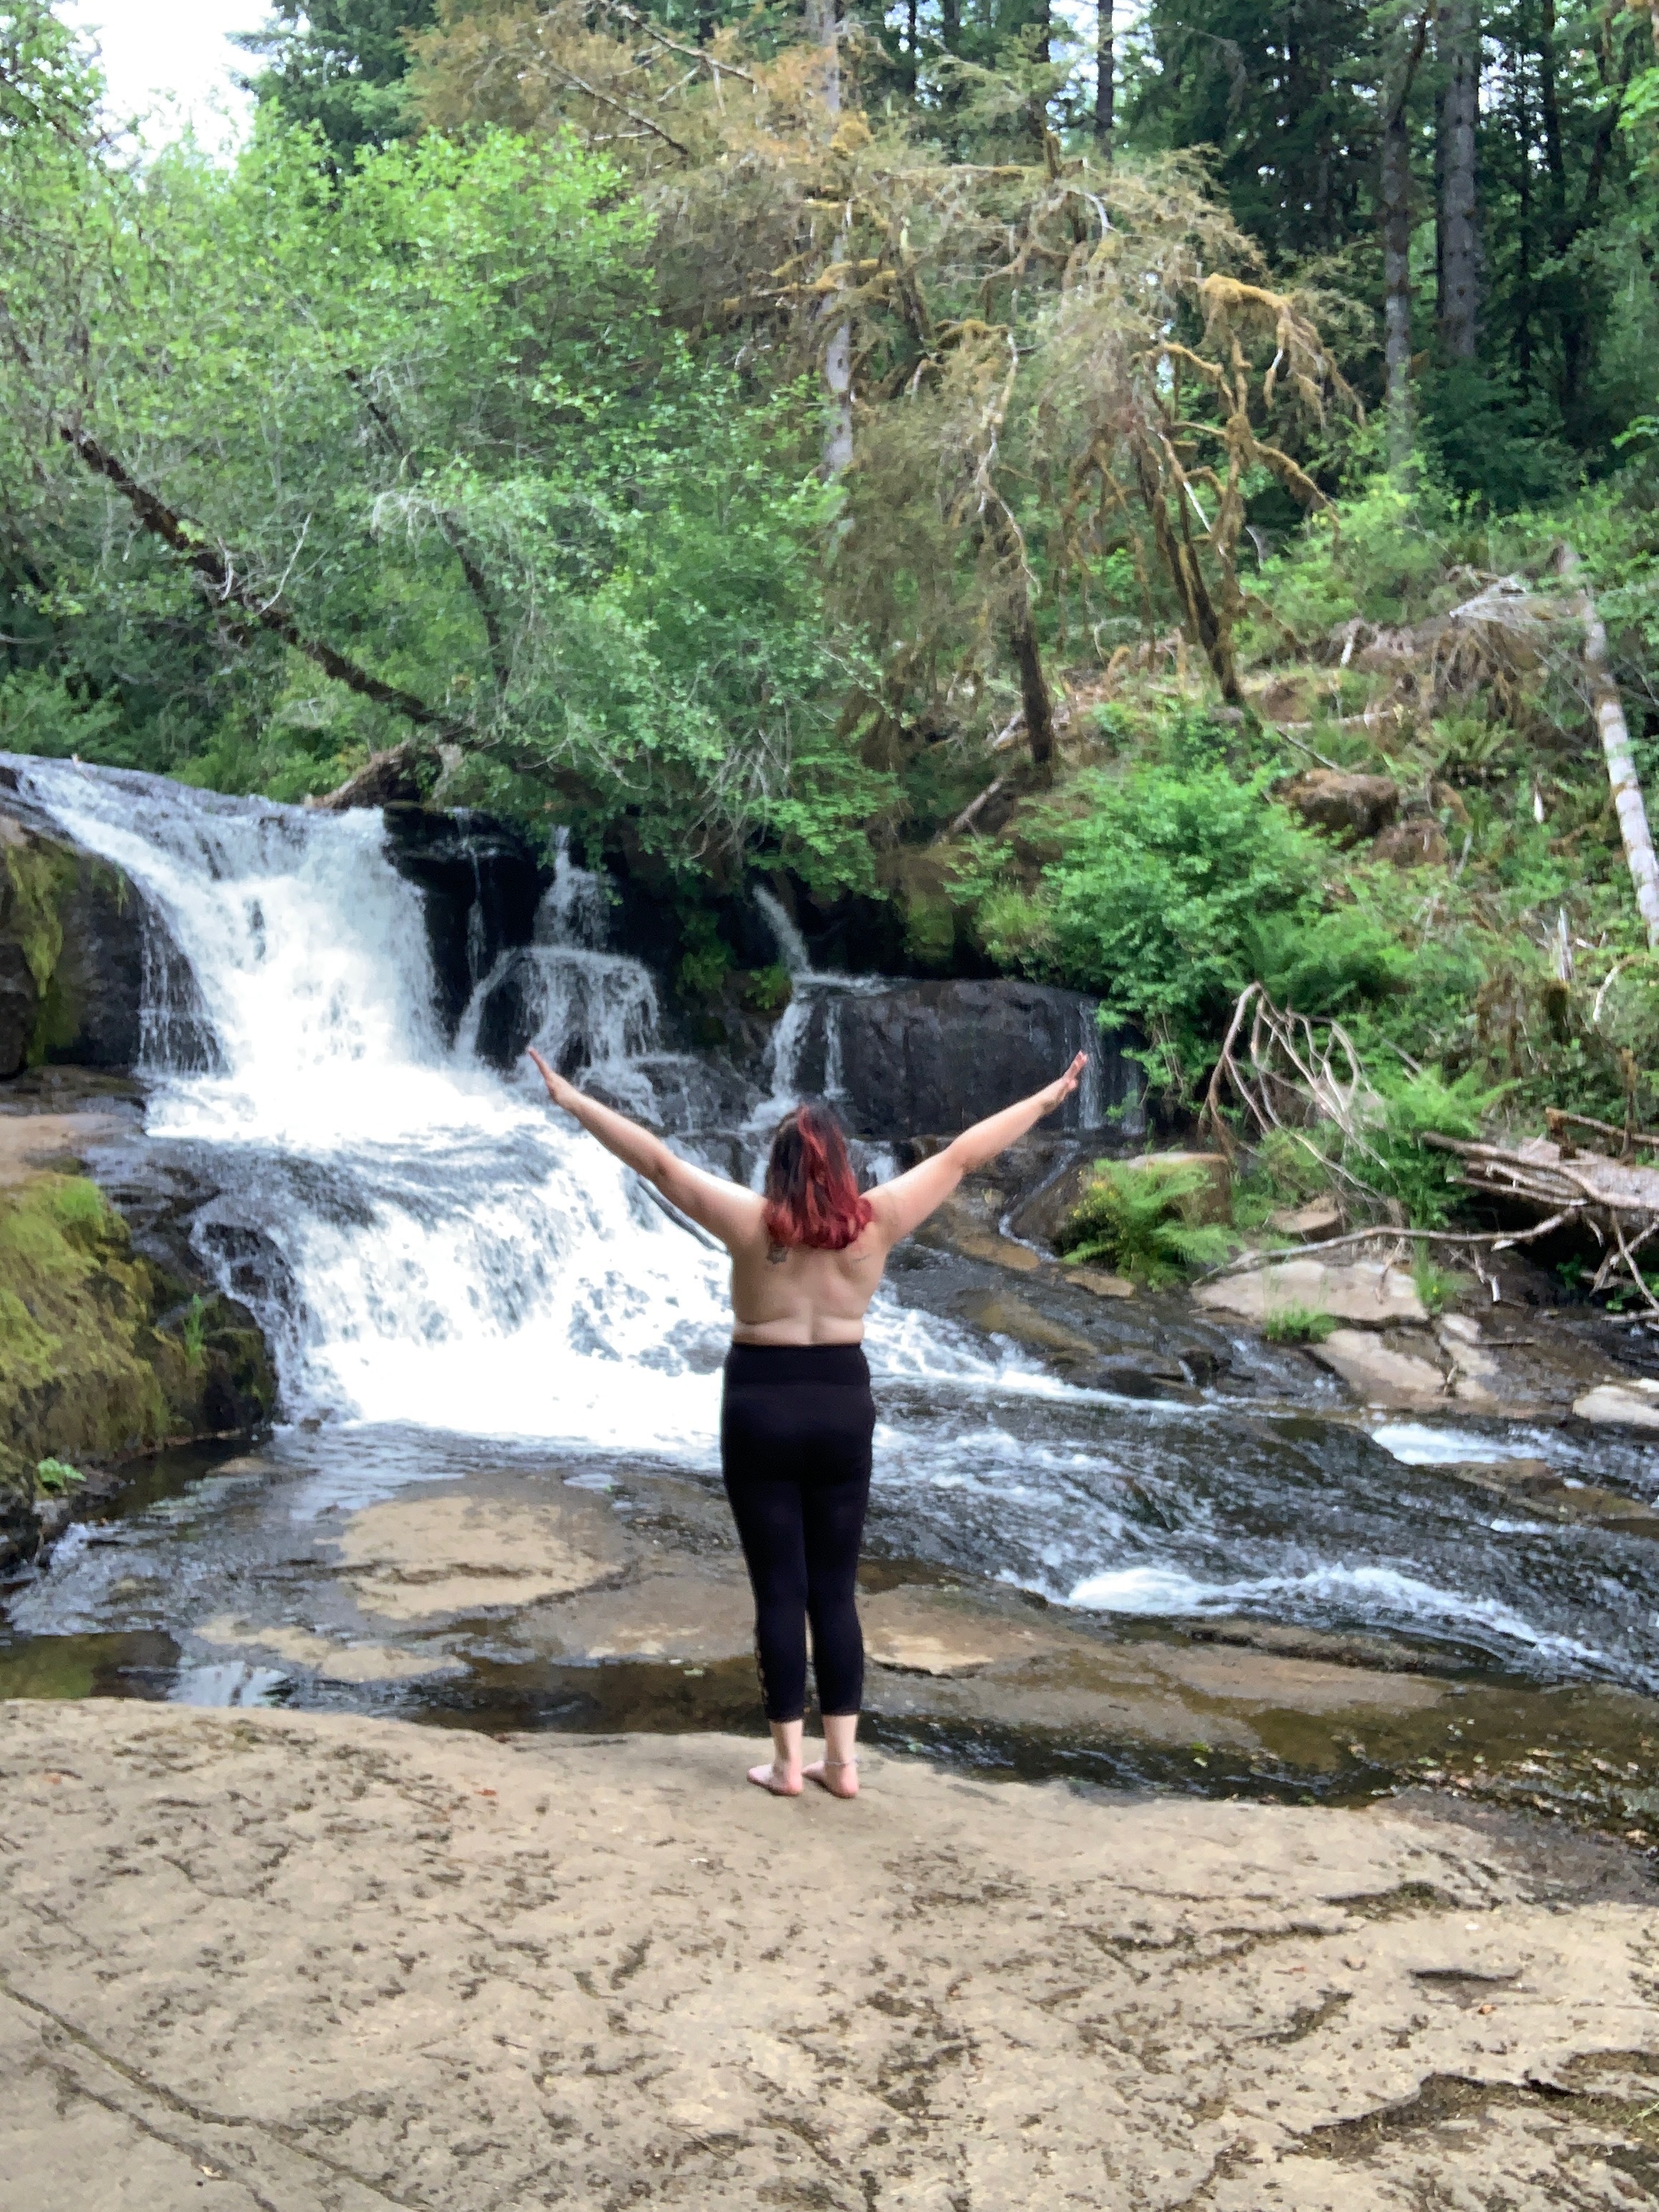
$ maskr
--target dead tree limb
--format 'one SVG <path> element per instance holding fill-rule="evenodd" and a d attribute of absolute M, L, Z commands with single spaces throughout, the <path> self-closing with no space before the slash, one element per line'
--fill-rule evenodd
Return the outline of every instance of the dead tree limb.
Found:
<path fill-rule="evenodd" d="M 1607 632 L 1588 585 L 1582 586 L 1579 601 L 1585 629 L 1583 663 L 1590 693 L 1590 703 L 1601 740 L 1626 856 L 1650 950 L 1659 950 L 1659 869 L 1633 757 L 1628 726 L 1620 694 L 1613 674 Z M 1582 573 L 1576 552 L 1565 547 L 1559 562 L 1563 577 L 1574 578 Z"/>
<path fill-rule="evenodd" d="M 60 423 L 59 436 L 91 471 L 102 477 L 121 494 L 142 526 L 181 557 L 213 604 L 237 610 L 241 618 L 234 626 L 244 635 L 263 629 L 317 664 L 334 681 L 453 744 L 469 744 L 476 734 L 470 726 L 434 708 L 416 696 L 377 677 L 324 641 L 307 634 L 280 595 L 263 599 L 251 583 L 240 577 L 228 550 L 132 477 L 120 459 L 85 430 Z"/>

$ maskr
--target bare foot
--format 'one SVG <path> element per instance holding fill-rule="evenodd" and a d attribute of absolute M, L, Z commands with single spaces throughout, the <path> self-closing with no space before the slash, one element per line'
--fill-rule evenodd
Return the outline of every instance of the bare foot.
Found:
<path fill-rule="evenodd" d="M 853 1799 L 860 1793 L 856 1760 L 833 1760 L 827 1758 L 807 1765 L 804 1770 L 805 1778 L 816 1783 L 830 1795 L 843 1799 Z"/>
<path fill-rule="evenodd" d="M 769 1762 L 748 1770 L 748 1778 L 750 1783 L 776 1796 L 792 1797 L 802 1794 L 802 1780 L 799 1772 L 793 1775 L 775 1762 Z"/>

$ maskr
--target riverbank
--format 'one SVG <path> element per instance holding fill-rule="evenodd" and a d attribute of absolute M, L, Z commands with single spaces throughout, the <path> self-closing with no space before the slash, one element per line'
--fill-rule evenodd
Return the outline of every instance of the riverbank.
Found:
<path fill-rule="evenodd" d="M 748 1744 L 722 1737 L 493 1740 L 371 1720 L 95 1703 L 0 1707 L 0 1936 L 7 2099 L 0 2147 L 18 2202 L 90 2212 L 119 2198 L 131 2211 L 441 2203 L 453 2212 L 551 2203 L 890 2207 L 1066 2203 L 1082 2207 L 1416 2205 L 1430 2173 L 1443 2201 L 1627 2205 L 1659 2187 L 1659 2019 L 1649 1984 L 1652 1894 L 1629 1856 L 1542 1828 L 1392 1806 L 1364 1812 L 1083 1797 L 1060 1786 L 981 1785 L 877 1755 L 856 1805 L 768 1800 L 740 1781 Z"/>
<path fill-rule="evenodd" d="M 0 1108 L 0 1576 L 28 1564 L 86 1504 L 120 1490 L 123 1468 L 165 1444 L 245 1433 L 270 1419 L 277 1383 L 266 1346 L 252 1316 L 210 1283 L 181 1237 L 136 1240 L 129 1221 L 88 1170 L 88 1156 L 126 1141 L 142 1146 L 138 1108 L 130 1082 L 84 1070 L 55 1071 L 6 1085 Z M 40 1462 L 58 1463 L 45 1489 L 35 1475 Z"/>

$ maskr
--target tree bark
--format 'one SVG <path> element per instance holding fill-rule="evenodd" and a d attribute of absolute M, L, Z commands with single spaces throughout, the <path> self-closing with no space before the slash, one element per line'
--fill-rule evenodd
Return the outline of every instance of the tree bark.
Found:
<path fill-rule="evenodd" d="M 1052 706 L 1023 578 L 1015 579 L 1015 601 L 1009 629 L 1010 647 L 1019 673 L 1027 738 L 1032 761 L 1045 781 L 1052 777 L 1054 738 Z"/>
<path fill-rule="evenodd" d="M 1096 64 L 1096 98 L 1093 135 L 1104 158 L 1109 161 L 1115 124 L 1114 0 L 1097 0 L 1097 25 Z"/>
<path fill-rule="evenodd" d="M 1480 42 L 1476 0 L 1438 0 L 1436 27 L 1437 50 L 1443 76 L 1439 122 L 1441 193 L 1439 210 L 1439 318 L 1443 352 L 1453 362 L 1471 362 L 1477 356 L 1481 261 L 1476 172 L 1476 140 Z"/>
<path fill-rule="evenodd" d="M 854 450 L 852 398 L 852 331 L 850 321 L 843 318 L 834 327 L 825 352 L 823 375 L 830 402 L 830 419 L 823 446 L 822 464 L 826 476 L 836 478 L 851 465 Z M 826 51 L 823 98 L 828 112 L 834 118 L 842 112 L 842 81 L 839 58 L 838 0 L 807 0 L 806 20 L 812 39 Z M 843 218 L 836 250 L 844 260 L 849 243 L 850 215 Z"/>
<path fill-rule="evenodd" d="M 1583 659 L 1594 713 L 1603 750 L 1626 860 L 1650 950 L 1659 951 L 1659 860 L 1656 857 L 1623 704 L 1613 672 L 1606 632 L 1589 589 L 1583 588 L 1580 603 L 1585 627 Z M 1580 573 L 1577 557 L 1569 548 L 1559 563 L 1562 575 L 1571 578 Z"/>
<path fill-rule="evenodd" d="M 1409 376 L 1412 349 L 1411 225 L 1411 179 L 1407 108 L 1413 83 L 1426 44 L 1429 9 L 1425 5 L 1389 93 L 1382 121 L 1382 194 L 1385 287 L 1384 313 L 1389 459 L 1392 467 L 1401 467 L 1409 459 L 1413 435 Z"/>
<path fill-rule="evenodd" d="M 960 0 L 941 0 L 941 41 L 947 52 L 957 54 L 960 49 Z"/>

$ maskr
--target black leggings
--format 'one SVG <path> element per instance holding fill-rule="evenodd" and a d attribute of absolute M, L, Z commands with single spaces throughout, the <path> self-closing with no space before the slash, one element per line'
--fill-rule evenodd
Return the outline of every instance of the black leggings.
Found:
<path fill-rule="evenodd" d="M 870 1485 L 874 1410 L 866 1358 L 859 1346 L 772 1346 L 733 1343 L 726 1360 L 720 1435 L 723 1474 L 755 1596 L 757 1650 L 768 1720 L 794 1721 L 805 1715 L 807 1621 L 810 1618 L 820 1710 L 830 1717 L 855 1715 L 861 1703 L 864 1654 L 855 1603 L 856 1570 Z"/>

